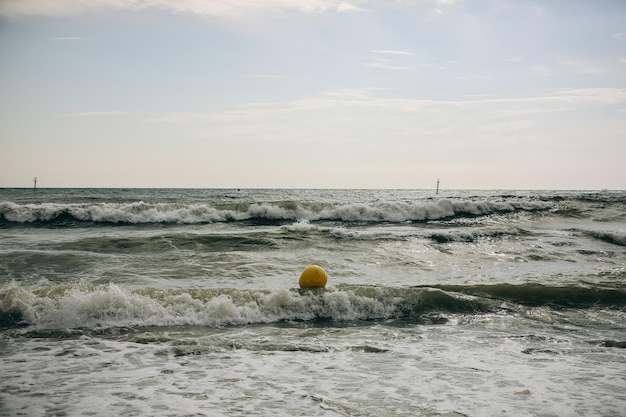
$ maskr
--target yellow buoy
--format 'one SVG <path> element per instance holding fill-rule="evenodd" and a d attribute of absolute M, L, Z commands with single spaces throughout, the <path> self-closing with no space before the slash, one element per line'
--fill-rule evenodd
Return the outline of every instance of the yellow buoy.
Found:
<path fill-rule="evenodd" d="M 327 275 L 323 268 L 319 266 L 315 265 L 310 265 L 305 268 L 301 274 L 299 281 L 300 288 L 304 288 L 319 287 L 324 288 L 327 282 Z"/>

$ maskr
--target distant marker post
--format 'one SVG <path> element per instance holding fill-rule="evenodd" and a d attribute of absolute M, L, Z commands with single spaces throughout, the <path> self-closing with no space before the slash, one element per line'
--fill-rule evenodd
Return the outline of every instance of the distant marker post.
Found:
<path fill-rule="evenodd" d="M 33 182 L 34 183 L 33 187 L 33 191 L 36 191 L 37 187 L 37 177 L 34 177 Z"/>

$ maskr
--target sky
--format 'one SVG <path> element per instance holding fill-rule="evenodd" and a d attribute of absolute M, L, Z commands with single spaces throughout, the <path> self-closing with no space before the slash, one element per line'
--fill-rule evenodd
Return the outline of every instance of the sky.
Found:
<path fill-rule="evenodd" d="M 31 187 L 36 175 L 39 187 L 315 188 L 434 188 L 439 178 L 444 189 L 626 189 L 626 1 L 617 0 L 0 0 L 0 187 Z"/>

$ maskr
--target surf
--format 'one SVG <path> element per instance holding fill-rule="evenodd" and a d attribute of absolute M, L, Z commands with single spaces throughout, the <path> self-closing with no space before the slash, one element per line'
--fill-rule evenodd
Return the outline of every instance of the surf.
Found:
<path fill-rule="evenodd" d="M 68 203 L 52 203 L 20 204 L 7 201 L 0 203 L 0 223 L 7 227 L 13 224 L 30 225 L 59 225 L 76 226 L 94 224 L 117 225 L 156 224 L 198 224 L 247 221 L 262 224 L 269 222 L 281 225 L 285 222 L 304 221 L 318 222 L 320 221 L 381 223 L 423 222 L 435 220 L 448 220 L 458 218 L 468 218 L 518 212 L 534 212 L 550 210 L 550 205 L 542 202 L 502 202 L 480 201 L 460 201 L 442 199 L 426 202 L 358 203 L 312 206 L 303 202 L 292 202 L 239 204 L 233 208 L 221 208 L 217 205 L 195 203 L 191 204 L 179 203 L 150 203 L 139 201 L 128 203 L 102 203 L 90 204 Z"/>
<path fill-rule="evenodd" d="M 131 326 L 205 326 L 214 327 L 299 321 L 361 322 L 393 319 L 421 321 L 445 320 L 448 315 L 479 315 L 489 313 L 505 313 L 519 310 L 503 303 L 529 307 L 539 307 L 580 309 L 603 308 L 622 310 L 626 307 L 626 292 L 619 289 L 588 288 L 571 286 L 557 287 L 537 284 L 456 285 L 436 285 L 407 288 L 342 285 L 319 291 L 291 289 L 258 290 L 225 288 L 217 289 L 172 289 L 146 288 L 131 290 L 115 284 L 102 285 L 82 284 L 49 287 L 37 290 L 30 290 L 15 284 L 0 291 L 0 326 L 7 328 L 27 326 L 50 329 L 61 328 L 89 328 Z"/>

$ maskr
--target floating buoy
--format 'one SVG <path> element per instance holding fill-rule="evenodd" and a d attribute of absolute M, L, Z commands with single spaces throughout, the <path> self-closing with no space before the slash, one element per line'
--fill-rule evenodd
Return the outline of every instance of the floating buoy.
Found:
<path fill-rule="evenodd" d="M 300 276 L 299 282 L 300 288 L 309 288 L 313 287 L 324 288 L 327 282 L 327 275 L 323 268 L 319 266 L 315 265 L 311 265 L 306 267 L 303 271 Z"/>

